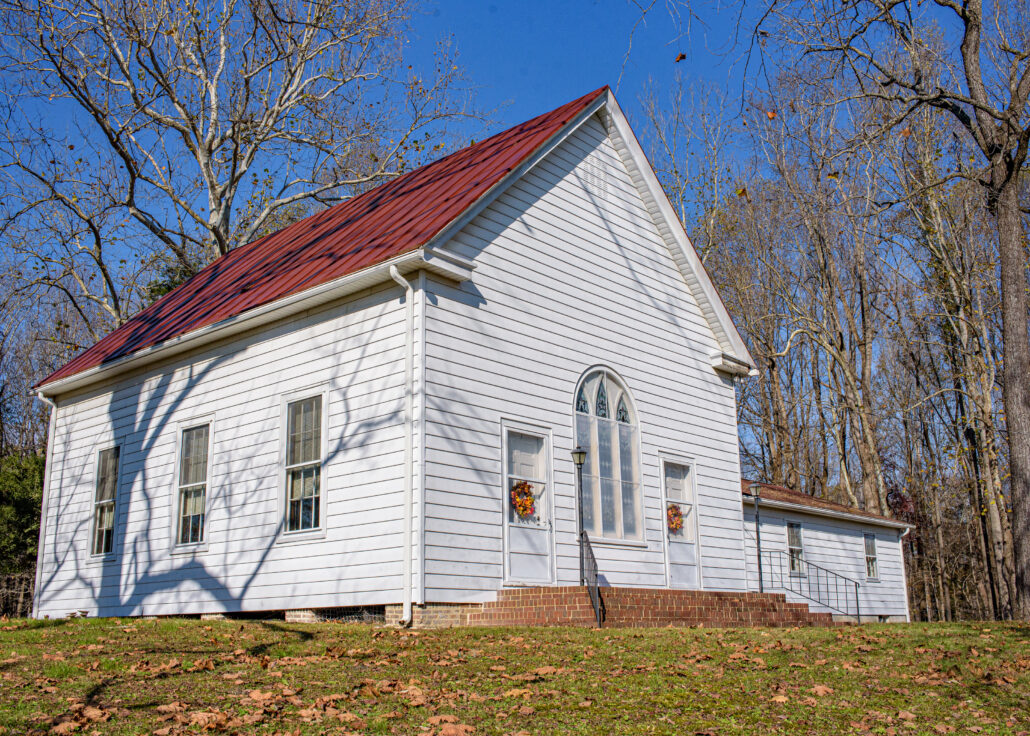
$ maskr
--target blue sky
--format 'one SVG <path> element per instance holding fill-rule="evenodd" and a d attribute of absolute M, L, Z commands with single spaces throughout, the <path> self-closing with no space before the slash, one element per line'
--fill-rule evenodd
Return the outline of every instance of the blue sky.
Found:
<path fill-rule="evenodd" d="M 516 2 L 461 0 L 427 0 L 412 20 L 412 39 L 406 54 L 414 66 L 428 69 L 437 40 L 452 34 L 468 79 L 477 89 L 477 101 L 484 110 L 496 109 L 494 130 L 503 129 L 558 106 L 607 83 L 615 89 L 620 104 L 632 120 L 638 116 L 637 99 L 651 78 L 663 89 L 668 88 L 678 71 L 693 80 L 722 87 L 735 84 L 739 95 L 743 53 L 742 44 L 735 44 L 738 7 L 693 5 L 701 17 L 673 19 L 663 0 L 659 0 L 633 33 L 641 11 L 627 0 L 523 0 Z M 680 52 L 687 58 L 676 64 L 674 60 Z"/>

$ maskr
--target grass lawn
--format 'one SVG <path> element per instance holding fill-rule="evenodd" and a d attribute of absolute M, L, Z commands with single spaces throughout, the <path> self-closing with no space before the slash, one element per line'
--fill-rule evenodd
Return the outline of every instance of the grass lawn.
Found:
<path fill-rule="evenodd" d="M 999 624 L 861 626 L 838 629 L 712 629 L 590 630 L 555 628 L 475 629 L 411 632 L 354 624 L 304 625 L 250 621 L 76 619 L 44 622 L 0 622 L 0 733 L 144 733 L 421 734 L 703 734 L 1030 734 L 1030 626 Z"/>

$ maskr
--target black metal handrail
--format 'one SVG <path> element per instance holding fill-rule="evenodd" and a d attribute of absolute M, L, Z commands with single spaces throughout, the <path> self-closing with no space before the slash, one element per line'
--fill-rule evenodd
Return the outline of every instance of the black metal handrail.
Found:
<path fill-rule="evenodd" d="M 598 583 L 598 566 L 587 533 L 581 530 L 579 539 L 580 547 L 580 581 L 587 589 L 594 612 L 598 628 L 602 627 L 606 614 L 605 604 L 601 595 Z"/>
<path fill-rule="evenodd" d="M 762 582 L 764 590 L 779 589 L 793 593 L 839 613 L 860 618 L 859 583 L 838 573 L 810 562 L 783 550 L 761 550 L 762 564 L 761 568 Z"/>

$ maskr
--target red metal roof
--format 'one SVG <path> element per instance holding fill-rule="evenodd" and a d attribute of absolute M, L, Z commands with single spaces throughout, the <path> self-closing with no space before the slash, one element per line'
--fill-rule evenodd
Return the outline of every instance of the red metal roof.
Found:
<path fill-rule="evenodd" d="M 903 523 L 903 521 L 853 507 L 848 506 L 812 496 L 808 494 L 783 486 L 765 483 L 758 483 L 761 487 L 761 499 L 778 501 L 811 507 L 815 509 L 850 514 L 875 520 Z M 741 491 L 743 496 L 752 497 L 750 487 L 755 481 L 741 479 Z"/>
<path fill-rule="evenodd" d="M 543 115 L 410 172 L 361 195 L 229 252 L 112 332 L 36 385 L 40 386 L 86 371 L 282 298 L 328 282 L 422 247 L 510 173 L 609 88 L 604 87 Z"/>

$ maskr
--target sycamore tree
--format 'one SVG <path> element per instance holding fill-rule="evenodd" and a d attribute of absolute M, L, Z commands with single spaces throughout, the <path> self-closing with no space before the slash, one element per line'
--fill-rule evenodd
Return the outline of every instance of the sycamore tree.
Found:
<path fill-rule="evenodd" d="M 148 297 L 183 279 L 217 256 L 312 211 L 347 198 L 403 171 L 441 146 L 447 122 L 467 113 L 468 100 L 451 50 L 442 45 L 434 69 L 420 71 L 406 65 L 401 53 L 412 9 L 405 0 L 27 0 L 0 0 L 0 108 L 5 124 L 0 139 L 0 238 L 24 293 L 56 295 L 68 301 L 92 339 L 125 320 Z"/>

